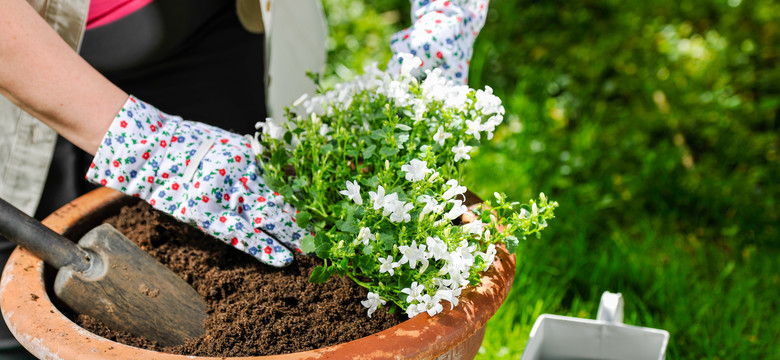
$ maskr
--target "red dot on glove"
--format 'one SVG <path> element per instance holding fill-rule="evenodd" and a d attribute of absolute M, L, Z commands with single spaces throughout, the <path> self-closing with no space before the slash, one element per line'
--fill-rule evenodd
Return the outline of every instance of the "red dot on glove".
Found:
<path fill-rule="evenodd" d="M 231 241 L 231 245 L 236 246 L 238 243 L 238 239 L 236 238 L 232 238 Z"/>
<path fill-rule="evenodd" d="M 267 254 L 271 254 L 272 252 L 272 248 L 270 247 L 265 247 L 264 252 Z"/>

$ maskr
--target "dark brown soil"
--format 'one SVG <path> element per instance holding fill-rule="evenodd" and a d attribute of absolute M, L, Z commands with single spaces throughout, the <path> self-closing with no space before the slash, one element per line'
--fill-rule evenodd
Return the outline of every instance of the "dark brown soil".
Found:
<path fill-rule="evenodd" d="M 322 262 L 316 257 L 298 256 L 291 266 L 279 269 L 264 265 L 252 257 L 202 233 L 197 229 L 180 223 L 166 215 L 158 212 L 142 201 L 136 205 L 123 208 L 120 214 L 107 220 L 112 225 L 191 284 L 207 302 L 209 316 L 205 323 L 206 335 L 175 347 L 162 347 L 148 340 L 110 329 L 93 318 L 81 315 L 74 319 L 79 325 L 103 337 L 133 346 L 178 354 L 205 356 L 251 356 L 280 354 L 315 349 L 354 340 L 386 329 L 406 319 L 399 311 L 395 316 L 381 309 L 368 318 L 364 307 L 359 302 L 366 298 L 367 290 L 346 279 L 335 277 L 323 284 L 308 283 L 309 273 Z"/>

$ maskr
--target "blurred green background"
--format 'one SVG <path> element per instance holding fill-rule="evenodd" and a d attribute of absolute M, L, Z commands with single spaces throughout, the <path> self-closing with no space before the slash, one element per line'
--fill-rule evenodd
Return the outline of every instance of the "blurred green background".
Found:
<path fill-rule="evenodd" d="M 476 42 L 469 80 L 474 89 L 490 85 L 505 104 L 508 116 L 495 138 L 481 148 L 468 167 L 467 185 L 484 198 L 499 190 L 522 202 L 544 192 L 561 206 L 541 240 L 528 240 L 519 247 L 517 276 L 509 298 L 490 324 L 478 359 L 520 358 L 536 316 L 546 313 L 595 319 L 601 293 L 606 290 L 624 294 L 625 323 L 668 330 L 671 335 L 666 358 L 717 359 L 780 359 L 780 217 L 777 203 L 780 198 L 780 3 L 768 0 L 524 1 L 492 1 L 485 27 Z M 408 0 L 323 0 L 330 27 L 327 84 L 349 79 L 370 62 L 387 63 L 390 34 L 410 25 Z"/>

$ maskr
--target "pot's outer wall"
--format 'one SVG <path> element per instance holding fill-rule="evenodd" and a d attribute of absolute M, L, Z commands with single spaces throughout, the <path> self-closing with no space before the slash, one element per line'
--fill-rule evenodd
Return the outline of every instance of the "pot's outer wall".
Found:
<path fill-rule="evenodd" d="M 361 359 L 473 359 L 482 342 L 487 321 L 493 316 L 507 296 L 513 282 L 515 273 L 515 256 L 508 254 L 505 248 L 499 247 L 495 263 L 482 277 L 482 282 L 477 288 L 469 288 L 462 293 L 460 304 L 453 310 L 448 309 L 433 318 L 424 313 L 380 333 L 346 343 L 310 351 L 273 356 L 232 358 L 239 359 Z M 4 319 L 12 333 L 27 350 L 41 359 L 83 360 L 102 359 L 174 360 L 195 359 L 221 360 L 226 358 L 214 357 L 195 357 L 162 353 L 137 348 L 111 341 L 93 334 L 73 323 L 56 308 L 49 297 L 44 284 L 44 262 L 25 250 L 17 247 L 6 265 L 0 285 L 0 305 Z M 118 207 L 134 200 L 108 188 L 100 188 L 75 200 L 48 217 L 42 222 L 57 233 L 77 233 L 97 224 L 84 221 L 84 217 L 107 216 Z"/>

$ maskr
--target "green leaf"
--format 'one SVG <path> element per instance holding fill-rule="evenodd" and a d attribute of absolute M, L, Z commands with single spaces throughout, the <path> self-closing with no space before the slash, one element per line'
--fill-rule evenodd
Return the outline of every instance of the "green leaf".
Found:
<path fill-rule="evenodd" d="M 320 148 L 321 153 L 328 153 L 332 152 L 334 148 L 332 144 L 328 143 L 329 144 L 322 145 Z"/>
<path fill-rule="evenodd" d="M 293 133 L 289 132 L 286 132 L 284 135 L 283 140 L 288 144 L 292 144 Z"/>
<path fill-rule="evenodd" d="M 363 247 L 362 252 L 364 255 L 368 255 L 372 254 L 373 250 L 373 246 L 370 244 L 368 245 Z"/>
<path fill-rule="evenodd" d="M 375 264 L 374 260 L 372 256 L 367 256 L 370 254 L 365 254 L 367 255 L 362 255 L 358 257 L 356 264 L 357 267 L 364 273 L 370 273 L 374 270 Z"/>
<path fill-rule="evenodd" d="M 387 251 L 391 250 L 395 244 L 395 238 L 392 234 L 388 233 L 381 233 L 377 235 L 378 239 L 381 243 L 383 245 L 383 249 Z"/>
<path fill-rule="evenodd" d="M 382 147 L 379 152 L 382 155 L 386 157 L 389 157 L 394 155 L 398 153 L 399 151 L 399 149 L 395 147 Z"/>
<path fill-rule="evenodd" d="M 514 236 L 511 236 L 511 235 L 504 238 L 504 242 L 510 254 L 514 253 L 519 243 L 518 239 Z"/>
<path fill-rule="evenodd" d="M 379 129 L 371 131 L 370 137 L 375 140 L 379 140 L 384 138 L 386 134 L 386 131 L 383 129 Z"/>
<path fill-rule="evenodd" d="M 364 181 L 364 184 L 368 187 L 372 189 L 376 189 L 378 187 L 379 183 L 379 179 L 378 175 L 375 175 L 370 178 Z"/>
<path fill-rule="evenodd" d="M 311 220 L 312 216 L 309 212 L 305 211 L 301 211 L 297 214 L 296 219 L 298 226 L 302 228 L 306 228 L 309 224 Z"/>
<path fill-rule="evenodd" d="M 327 235 L 322 233 L 318 233 L 315 237 L 315 252 L 318 257 L 322 259 L 326 259 L 329 257 L 329 253 L 332 245 L 331 246 L 330 240 Z"/>
<path fill-rule="evenodd" d="M 315 241 L 315 237 L 311 235 L 305 235 L 301 240 L 301 251 L 308 254 L 312 253 L 316 250 Z M 300 215 L 299 213 L 299 217 L 300 219 Z M 300 225 L 300 220 L 299 223 Z"/>
<path fill-rule="evenodd" d="M 281 168 L 285 165 L 287 160 L 289 157 L 285 149 L 280 147 L 273 154 L 270 160 L 270 163 L 277 166 Z"/>
<path fill-rule="evenodd" d="M 295 177 L 292 183 L 292 187 L 293 191 L 299 191 L 302 189 L 306 189 L 308 186 L 308 182 L 305 178 L 301 177 Z"/>
<path fill-rule="evenodd" d="M 315 268 L 310 276 L 309 281 L 313 283 L 322 283 L 326 281 L 331 276 L 328 272 L 326 267 L 322 266 L 319 266 Z"/>
<path fill-rule="evenodd" d="M 370 145 L 365 149 L 363 150 L 362 155 L 364 160 L 370 159 L 374 153 L 376 148 L 376 146 L 374 145 Z"/>
<path fill-rule="evenodd" d="M 490 223 L 491 221 L 490 216 L 490 212 L 488 211 L 482 211 L 480 218 L 485 223 Z"/>
<path fill-rule="evenodd" d="M 355 234 L 357 234 L 359 231 L 358 225 L 353 216 L 348 216 L 347 220 L 344 221 L 340 220 L 336 222 L 336 227 L 340 230 L 344 232 Z"/>

